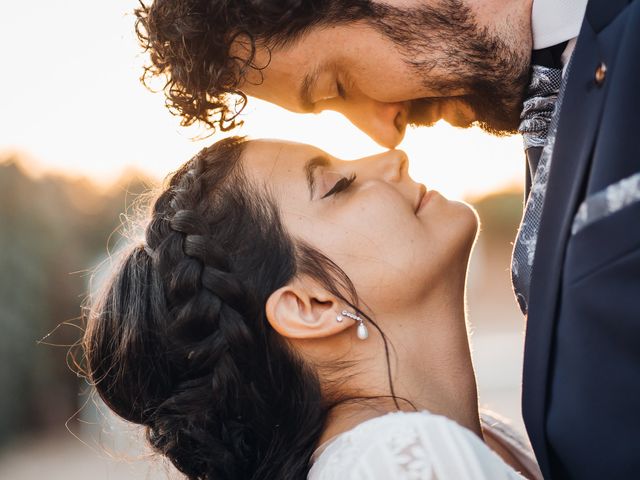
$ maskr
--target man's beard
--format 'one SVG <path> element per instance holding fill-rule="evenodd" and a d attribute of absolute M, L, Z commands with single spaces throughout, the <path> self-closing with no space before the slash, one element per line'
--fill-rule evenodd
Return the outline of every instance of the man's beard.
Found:
<path fill-rule="evenodd" d="M 424 79 L 424 87 L 441 96 L 412 100 L 408 120 L 411 125 L 431 125 L 443 117 L 454 126 L 465 127 L 477 125 L 492 134 L 501 135 L 516 133 L 525 92 L 529 77 L 529 55 L 519 50 L 514 50 L 502 39 L 477 24 L 469 7 L 460 0 L 441 0 L 439 4 L 405 9 L 378 4 L 376 26 L 396 44 L 406 63 L 414 73 Z M 432 72 L 435 67 L 441 71 L 451 72 L 445 77 L 434 78 Z M 460 96 L 451 96 L 451 92 L 466 92 Z"/>

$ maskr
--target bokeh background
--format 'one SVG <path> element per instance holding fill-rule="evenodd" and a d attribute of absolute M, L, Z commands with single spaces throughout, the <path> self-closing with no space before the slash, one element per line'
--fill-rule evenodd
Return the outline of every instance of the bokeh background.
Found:
<path fill-rule="evenodd" d="M 54 480 L 180 478 L 167 464 L 147 452 L 138 430 L 113 418 L 92 396 L 89 386 L 75 372 L 69 350 L 82 334 L 79 315 L 94 272 L 120 240 L 122 227 L 135 214 L 138 195 L 154 189 L 164 176 L 221 135 L 202 139 L 206 132 L 194 128 L 184 129 L 165 109 L 163 96 L 146 91 L 138 81 L 145 60 L 133 33 L 135 0 L 33 0 L 0 3 L 0 479 L 23 480 L 49 479 Z M 410 156 L 412 178 L 449 196 L 475 205 L 483 226 L 471 263 L 468 296 L 469 327 L 482 405 L 505 416 L 521 431 L 520 390 L 524 321 L 515 304 L 510 288 L 509 261 L 512 243 L 522 211 L 523 156 L 520 137 L 493 138 L 476 129 L 460 130 L 441 123 L 429 128 L 410 130 L 401 146 Z M 377 153 L 381 149 L 337 114 L 295 115 L 251 98 L 243 116 L 246 126 L 234 133 L 312 143 L 339 157 L 350 159 Z"/>

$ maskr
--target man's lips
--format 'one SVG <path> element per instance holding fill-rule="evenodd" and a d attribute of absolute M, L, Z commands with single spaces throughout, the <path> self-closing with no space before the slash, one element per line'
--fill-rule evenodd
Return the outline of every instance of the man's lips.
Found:
<path fill-rule="evenodd" d="M 465 96 L 454 96 L 450 97 L 433 97 L 413 100 L 409 109 L 408 122 L 413 125 L 418 126 L 431 126 L 441 119 L 456 127 L 468 127 L 476 120 L 475 114 L 472 109 L 468 104 Z"/>
<path fill-rule="evenodd" d="M 432 125 L 442 118 L 441 113 L 441 107 L 439 99 L 433 99 L 417 99 L 412 102 L 409 108 L 407 121 L 412 125 L 425 126 L 430 126 Z"/>

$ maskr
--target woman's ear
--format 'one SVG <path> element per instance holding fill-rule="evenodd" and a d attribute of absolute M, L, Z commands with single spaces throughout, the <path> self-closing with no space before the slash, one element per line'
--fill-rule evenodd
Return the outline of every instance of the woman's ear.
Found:
<path fill-rule="evenodd" d="M 336 298 L 325 290 L 309 280 L 303 281 L 295 278 L 291 283 L 277 290 L 271 294 L 266 303 L 266 313 L 267 319 L 273 328 L 281 335 L 288 338 L 306 339 L 327 337 L 338 333 L 352 326 L 352 322 L 339 322 L 335 319 L 342 309 Z"/>

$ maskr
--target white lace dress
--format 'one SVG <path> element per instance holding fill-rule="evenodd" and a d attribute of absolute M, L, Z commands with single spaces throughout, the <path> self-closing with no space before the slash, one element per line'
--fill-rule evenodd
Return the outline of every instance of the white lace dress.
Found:
<path fill-rule="evenodd" d="M 337 436 L 317 449 L 312 458 L 313 464 L 307 480 L 474 480 L 520 480 L 524 478 L 506 463 L 472 432 L 446 417 L 423 411 L 419 412 L 393 412 L 364 422 L 352 429 Z M 516 457 L 537 469 L 532 455 L 527 452 L 524 443 L 519 443 L 515 435 L 493 418 L 483 420 L 483 428 L 490 429 L 493 436 L 502 439 L 501 444 L 510 450 Z"/>

